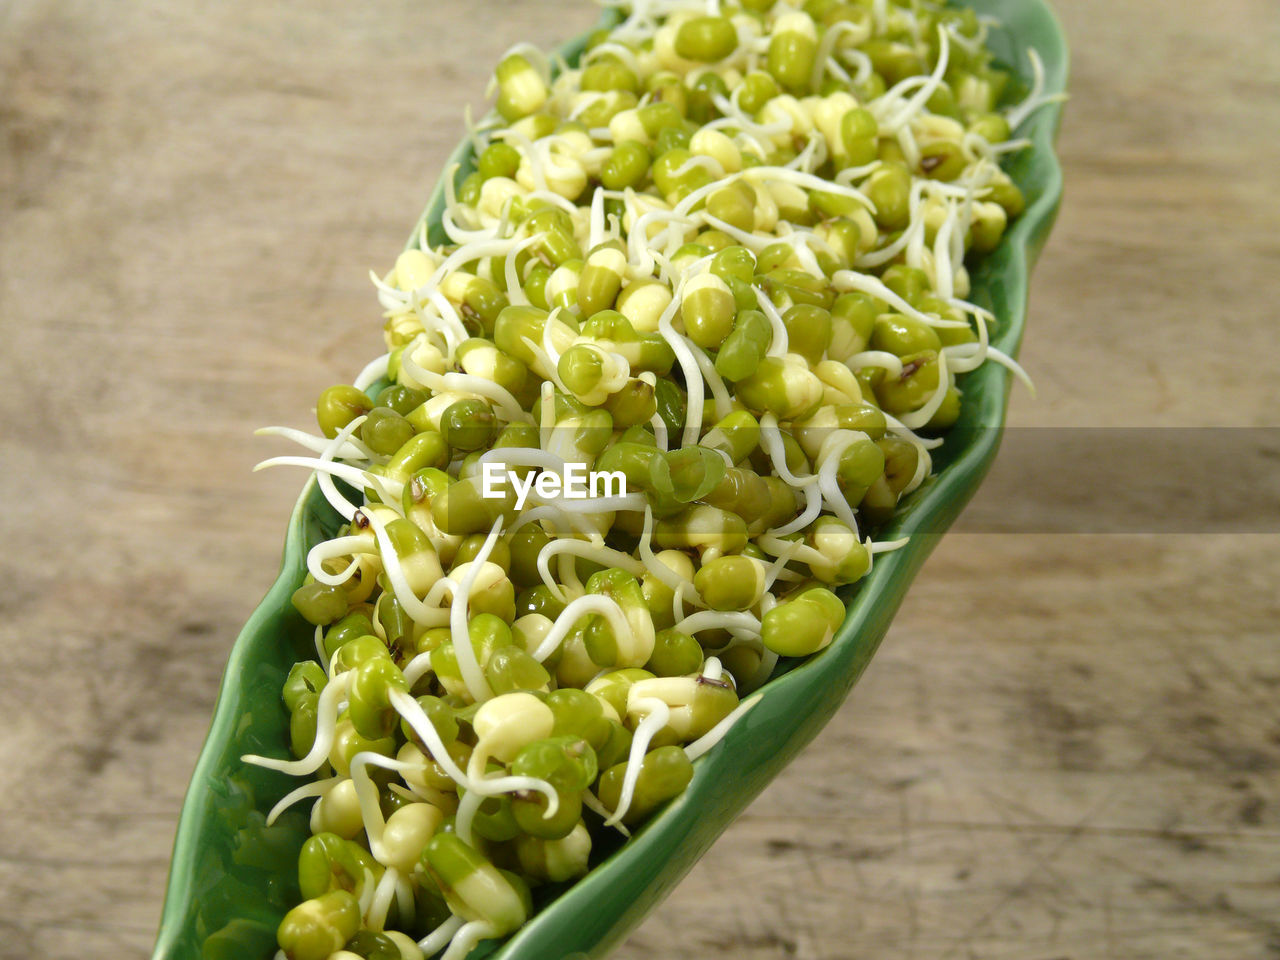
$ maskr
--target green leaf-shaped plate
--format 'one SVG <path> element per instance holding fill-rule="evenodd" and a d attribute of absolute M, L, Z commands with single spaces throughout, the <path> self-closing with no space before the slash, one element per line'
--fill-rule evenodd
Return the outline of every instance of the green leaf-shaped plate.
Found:
<path fill-rule="evenodd" d="M 483 945 L 472 955 L 533 960 L 604 957 L 666 896 L 725 828 L 817 733 L 839 707 L 874 654 L 912 579 L 943 531 L 953 522 L 994 460 L 1006 411 L 1010 375 L 990 362 L 965 377 L 962 416 L 935 455 L 936 475 L 907 500 L 885 537 L 912 535 L 907 547 L 880 557 L 871 573 L 849 594 L 847 618 L 829 649 L 806 661 L 783 663 L 756 705 L 712 752 L 699 761 L 689 789 L 624 845 L 602 844 L 589 875 L 565 890 L 543 891 L 539 913 L 507 942 Z M 311 481 L 304 489 L 290 520 L 280 577 L 246 624 L 231 653 L 208 736 L 196 766 L 181 815 L 154 960 L 250 960 L 272 955 L 279 918 L 298 900 L 295 858 L 308 832 L 302 803 L 268 830 L 264 813 L 299 781 L 240 762 L 243 753 L 284 754 L 289 721 L 278 692 L 292 663 L 314 655 L 311 628 L 291 609 L 290 594 L 304 580 L 306 551 L 317 541 L 333 535 L 339 520 Z M 1018 132 L 1035 146 L 1014 157 L 1006 167 L 1027 198 L 1026 212 L 1012 224 L 999 248 L 974 271 L 971 298 L 998 317 L 992 343 L 1015 355 L 1023 333 L 1030 270 L 1050 230 L 1061 198 L 1062 176 L 1053 147 L 1062 109 L 1055 103 L 1036 112 Z M 1067 75 L 1067 47 L 1061 29 L 1043 0 L 974 0 L 973 7 L 1000 20 L 989 41 L 998 58 L 1030 84 L 1028 50 L 1034 48 L 1043 59 L 1048 92 L 1063 91 Z M 439 186 L 423 218 L 436 243 L 444 196 Z M 465 142 L 450 161 L 468 169 L 474 158 Z M 570 62 L 580 53 L 585 37 L 561 50 Z"/>

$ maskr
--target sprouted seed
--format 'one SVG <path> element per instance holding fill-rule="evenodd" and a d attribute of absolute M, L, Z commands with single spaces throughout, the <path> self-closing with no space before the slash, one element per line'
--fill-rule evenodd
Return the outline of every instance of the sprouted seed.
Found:
<path fill-rule="evenodd" d="M 294 667 L 284 688 L 292 760 L 245 756 L 246 762 L 313 779 L 284 796 L 268 818 L 310 799 L 313 834 L 298 862 L 304 900 L 281 921 L 278 956 L 290 959 L 464 957 L 479 941 L 511 935 L 532 914 L 531 888 L 585 875 L 601 831 L 629 833 L 686 787 L 703 758 L 755 704 L 782 657 L 811 657 L 832 643 L 845 614 L 836 591 L 867 576 L 876 556 L 905 544 L 874 537 L 932 470 L 931 453 L 963 408 L 963 375 L 990 359 L 1026 376 L 989 338 L 997 318 L 968 300 L 973 260 L 996 247 L 1025 199 L 998 161 L 1029 145 L 1014 134 L 1046 102 L 1041 61 L 1032 53 L 1033 89 L 1009 107 L 1009 78 L 984 47 L 991 21 L 929 1 L 604 0 L 619 16 L 615 28 L 593 34 L 577 68 L 520 43 L 503 56 L 491 85 L 495 110 L 467 127 L 476 162 L 446 175 L 443 245 L 429 246 L 426 229 L 375 283 L 387 350 L 317 404 L 318 434 L 281 426 L 259 432 L 292 440 L 311 453 L 262 462 L 308 468 L 344 526 L 307 553 L 308 576 L 292 602 L 315 629 L 316 661 Z M 623 493 L 580 501 L 559 494 L 576 468 L 626 478 Z M 482 480 L 496 463 L 509 482 L 495 495 Z"/>

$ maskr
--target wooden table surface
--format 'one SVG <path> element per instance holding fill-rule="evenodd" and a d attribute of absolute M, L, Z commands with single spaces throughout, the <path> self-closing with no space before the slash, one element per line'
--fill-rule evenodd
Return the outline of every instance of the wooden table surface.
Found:
<path fill-rule="evenodd" d="M 143 958 L 154 938 L 175 822 L 233 637 L 274 576 L 286 518 L 302 476 L 249 468 L 281 447 L 250 432 L 272 421 L 305 427 L 318 390 L 351 377 L 379 348 L 379 318 L 366 270 L 391 263 L 502 49 L 520 38 L 551 45 L 594 20 L 586 2 L 467 0 L 281 3 L 12 0 L 0 5 L 0 489 L 5 547 L 0 564 L 0 958 Z M 1280 601 L 1280 545 L 1273 533 L 1098 533 L 1083 516 L 1076 533 L 974 532 L 947 536 L 921 574 L 880 652 L 844 709 L 783 780 L 770 787 L 618 954 L 619 960 L 908 958 L 1244 960 L 1280 956 Z M 1014 392 L 1013 423 L 1028 426 L 1275 426 L 1280 396 L 1276 311 L 1280 295 L 1280 18 L 1270 0 L 1147 3 L 1062 0 L 1059 11 L 1074 45 L 1073 96 L 1061 139 L 1068 198 L 1036 276 L 1024 359 L 1040 393 Z M 1061 468 L 1070 484 L 1176 516 L 1237 472 L 1225 455 L 1192 490 L 1109 470 L 1107 458 L 1076 457 Z M 1018 485 L 1013 461 L 999 465 L 991 484 Z"/>

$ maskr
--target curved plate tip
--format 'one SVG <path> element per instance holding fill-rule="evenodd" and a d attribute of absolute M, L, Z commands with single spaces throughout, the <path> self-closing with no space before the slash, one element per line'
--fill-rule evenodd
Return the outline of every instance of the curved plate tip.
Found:
<path fill-rule="evenodd" d="M 937 454 L 938 473 L 909 499 L 885 536 L 911 535 L 906 548 L 878 557 L 873 571 L 847 596 L 848 615 L 831 646 L 819 655 L 794 665 L 761 689 L 758 703 L 729 731 L 724 743 L 699 760 L 689 789 L 622 846 L 615 843 L 587 876 L 560 894 L 507 942 L 483 944 L 471 956 L 500 960 L 591 960 L 604 957 L 664 898 L 735 817 L 814 736 L 837 710 L 877 649 L 916 571 L 970 497 L 996 456 L 1010 381 L 1006 370 L 990 362 L 966 376 L 963 415 Z M 240 762 L 244 752 L 277 752 L 288 725 L 277 692 L 293 661 L 313 654 L 311 629 L 291 610 L 290 595 L 304 577 L 306 549 L 335 531 L 338 521 L 311 480 L 305 487 L 291 518 L 279 578 L 249 620 L 232 649 L 209 733 L 196 765 L 179 821 L 162 919 L 153 960 L 240 960 L 271 957 L 279 918 L 297 898 L 293 866 L 307 832 L 305 816 L 294 812 L 267 829 L 264 814 L 292 786 L 288 778 Z M 1023 335 L 1030 270 L 1048 234 L 1062 197 L 1062 172 L 1052 147 L 1063 109 L 1052 103 L 1035 113 L 1018 132 L 1034 144 L 1009 164 L 1010 172 L 1027 197 L 1027 211 L 1011 225 L 999 249 L 974 272 L 972 298 L 999 318 L 991 342 L 1013 355 Z M 991 37 L 996 53 L 1028 84 L 1031 77 L 1026 51 L 1034 47 L 1043 59 L 1047 93 L 1064 92 L 1068 73 L 1067 41 L 1051 10 L 1042 0 L 976 0 L 970 5 L 1004 23 Z M 414 247 L 422 224 L 438 226 L 444 205 L 443 182 L 437 187 L 408 244 Z M 448 161 L 466 170 L 473 158 L 467 142 Z M 584 36 L 560 51 L 571 63 L 584 46 Z"/>

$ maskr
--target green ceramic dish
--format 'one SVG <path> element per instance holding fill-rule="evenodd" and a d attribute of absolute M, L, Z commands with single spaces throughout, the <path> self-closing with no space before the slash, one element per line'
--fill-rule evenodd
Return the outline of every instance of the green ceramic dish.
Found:
<path fill-rule="evenodd" d="M 881 557 L 870 575 L 849 593 L 847 618 L 831 647 L 808 661 L 783 663 L 756 705 L 709 755 L 699 761 L 691 787 L 625 845 L 598 849 L 591 873 L 564 891 L 543 891 L 541 911 L 508 942 L 483 945 L 471 956 L 544 960 L 604 957 L 665 897 L 725 828 L 814 736 L 837 710 L 877 649 L 911 581 L 937 540 L 965 505 L 996 456 L 1006 409 L 1009 375 L 990 362 L 964 379 L 964 412 L 935 458 L 938 473 L 908 500 L 886 536 L 912 535 L 907 547 Z M 281 754 L 289 723 L 278 692 L 291 663 L 314 654 L 310 627 L 291 609 L 290 594 L 304 579 L 306 552 L 317 540 L 333 536 L 339 520 L 311 481 L 304 489 L 291 518 L 279 578 L 245 626 L 230 655 L 207 741 L 199 757 L 181 814 L 154 960 L 255 960 L 272 956 L 278 919 L 298 900 L 295 859 L 307 832 L 306 817 L 297 807 L 268 830 L 264 813 L 299 781 L 240 762 L 243 753 Z M 972 298 L 1000 318 L 992 343 L 1010 354 L 1016 353 L 1024 329 L 1029 273 L 1055 217 L 1062 190 L 1062 175 L 1053 147 L 1062 109 L 1055 104 L 1038 111 L 1021 131 L 1035 147 L 1017 155 L 1007 169 L 1027 196 L 1027 211 L 1013 223 L 1000 247 L 974 272 Z M 998 58 L 1030 82 L 1026 50 L 1034 47 L 1044 60 L 1050 93 L 1065 89 L 1068 53 L 1062 30 L 1043 0 L 973 0 L 973 7 L 1003 22 L 989 40 Z M 444 200 L 439 187 L 423 218 L 429 227 L 438 224 Z M 468 166 L 472 156 L 466 143 L 451 160 Z M 582 38 L 562 51 L 570 62 L 581 51 Z"/>

